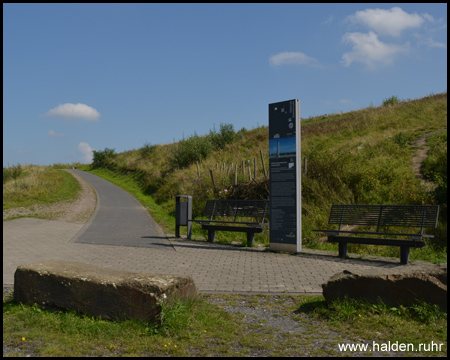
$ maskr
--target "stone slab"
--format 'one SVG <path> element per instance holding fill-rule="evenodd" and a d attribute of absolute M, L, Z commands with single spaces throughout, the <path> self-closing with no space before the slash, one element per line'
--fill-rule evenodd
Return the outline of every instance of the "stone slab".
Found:
<path fill-rule="evenodd" d="M 109 320 L 121 320 L 133 318 L 153 322 L 158 321 L 158 315 L 161 310 L 161 302 L 170 303 L 176 299 L 196 297 L 199 291 L 191 277 L 132 272 L 75 261 L 48 260 L 20 265 L 14 275 L 14 298 L 19 303 L 30 305 L 37 304 L 43 308 L 57 308 L 76 311 Z"/>

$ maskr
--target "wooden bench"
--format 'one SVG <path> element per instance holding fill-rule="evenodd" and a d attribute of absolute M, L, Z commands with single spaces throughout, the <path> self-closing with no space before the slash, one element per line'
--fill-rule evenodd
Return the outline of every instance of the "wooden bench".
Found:
<path fill-rule="evenodd" d="M 208 230 L 208 241 L 213 243 L 216 231 L 224 231 L 243 232 L 247 233 L 247 246 L 253 246 L 254 242 L 254 234 L 262 232 L 264 226 L 269 224 L 264 222 L 269 210 L 269 202 L 266 200 L 207 200 L 203 213 L 203 217 L 207 217 L 209 220 L 191 220 L 194 222 L 202 225 L 202 229 Z"/>
<path fill-rule="evenodd" d="M 400 259 L 402 264 L 409 263 L 410 248 L 422 248 L 426 245 L 422 238 L 433 238 L 433 235 L 427 235 L 423 234 L 424 228 L 436 228 L 437 224 L 439 209 L 439 205 L 332 205 L 328 224 L 340 225 L 338 230 L 312 230 L 315 231 L 325 232 L 328 236 L 328 241 L 334 243 L 339 243 L 339 257 L 343 257 L 347 256 L 347 244 L 351 243 L 396 246 L 400 246 Z M 387 227 L 397 227 L 420 228 L 420 233 L 406 233 L 384 232 L 382 228 Z M 352 225 L 376 227 L 376 231 L 366 231 L 342 230 L 342 225 Z M 381 237 L 359 236 L 363 234 L 373 236 L 383 236 Z M 384 236 L 395 236 L 398 238 L 387 238 Z M 399 238 L 397 237 L 407 237 L 408 240 Z"/>

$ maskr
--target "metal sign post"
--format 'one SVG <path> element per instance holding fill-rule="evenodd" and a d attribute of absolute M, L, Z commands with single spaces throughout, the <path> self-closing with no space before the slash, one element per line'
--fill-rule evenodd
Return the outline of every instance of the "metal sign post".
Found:
<path fill-rule="evenodd" d="M 300 116 L 300 101 L 296 99 L 277 103 L 269 104 L 269 149 L 270 183 L 270 250 L 281 251 L 296 253 L 301 252 L 301 149 Z"/>

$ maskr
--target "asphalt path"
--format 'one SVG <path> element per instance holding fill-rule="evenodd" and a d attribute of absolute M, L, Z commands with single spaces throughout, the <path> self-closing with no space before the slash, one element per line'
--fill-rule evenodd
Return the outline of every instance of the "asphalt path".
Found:
<path fill-rule="evenodd" d="M 70 242 L 89 244 L 102 245 L 131 246 L 136 247 L 151 247 L 161 249 L 174 250 L 168 239 L 157 223 L 152 219 L 148 212 L 137 200 L 124 190 L 108 181 L 90 173 L 78 170 L 72 170 L 88 182 L 95 190 L 97 194 L 97 207 L 92 217 L 75 237 Z"/>

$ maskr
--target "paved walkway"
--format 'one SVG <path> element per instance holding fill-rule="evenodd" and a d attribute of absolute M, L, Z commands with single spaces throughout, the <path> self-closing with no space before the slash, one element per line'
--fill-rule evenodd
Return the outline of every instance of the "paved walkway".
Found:
<path fill-rule="evenodd" d="M 91 229 L 97 221 L 111 221 L 98 216 L 107 208 L 108 200 L 102 197 L 104 180 L 92 183 L 100 197 L 98 208 L 92 219 L 86 225 L 29 218 L 23 218 L 3 222 L 3 285 L 10 285 L 14 283 L 14 272 L 18 265 L 29 262 L 52 259 L 80 261 L 132 271 L 160 274 L 191 275 L 201 292 L 224 292 L 274 294 L 280 293 L 303 294 L 318 294 L 322 292 L 321 284 L 327 281 L 333 274 L 346 270 L 395 267 L 400 265 L 398 258 L 350 259 L 343 260 L 337 257 L 337 252 L 330 254 L 309 250 L 299 255 L 284 254 L 268 252 L 255 248 L 245 248 L 228 245 L 220 245 L 165 236 L 151 218 L 145 215 L 147 223 L 140 228 L 142 232 L 134 235 L 131 242 L 121 229 L 126 227 L 128 222 L 126 212 L 131 211 L 129 206 L 121 207 L 120 202 L 116 203 L 114 211 L 121 211 L 123 216 L 115 217 L 114 224 L 109 225 L 108 236 L 103 237 L 104 241 L 99 243 L 93 236 L 95 228 Z M 90 182 L 94 179 L 84 173 L 77 172 Z M 124 191 L 117 187 L 110 187 L 109 192 Z M 141 212 L 146 210 L 137 205 Z"/>
<path fill-rule="evenodd" d="M 81 231 L 71 240 L 72 242 L 89 244 L 106 245 L 149 247 L 165 248 L 173 251 L 173 249 L 159 225 L 153 220 L 143 206 L 134 198 L 125 191 L 117 186 L 97 176 L 90 173 L 78 170 L 72 170 L 92 185 L 97 194 L 97 207 L 91 219 Z"/>

